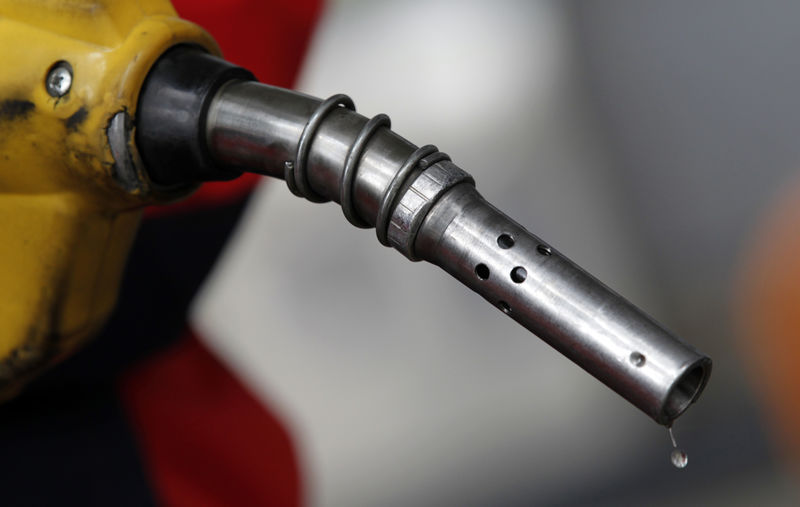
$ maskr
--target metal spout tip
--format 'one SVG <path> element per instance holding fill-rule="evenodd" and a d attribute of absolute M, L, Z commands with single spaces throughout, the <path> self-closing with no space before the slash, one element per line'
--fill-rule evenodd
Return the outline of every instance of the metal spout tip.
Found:
<path fill-rule="evenodd" d="M 703 391 L 710 377 L 712 369 L 712 362 L 710 358 L 704 357 L 689 366 L 686 370 L 675 382 L 670 389 L 660 412 L 655 418 L 662 425 L 669 426 L 691 406 L 699 397 Z"/>

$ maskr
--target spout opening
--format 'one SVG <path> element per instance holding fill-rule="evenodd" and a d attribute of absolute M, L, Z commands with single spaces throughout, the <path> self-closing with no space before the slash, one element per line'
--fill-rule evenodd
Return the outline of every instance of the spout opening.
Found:
<path fill-rule="evenodd" d="M 670 425 L 672 421 L 685 412 L 688 408 L 699 396 L 703 390 L 707 382 L 711 372 L 711 360 L 705 357 L 704 359 L 694 364 L 685 371 L 673 385 L 668 394 L 662 410 L 661 419 L 661 424 Z"/>

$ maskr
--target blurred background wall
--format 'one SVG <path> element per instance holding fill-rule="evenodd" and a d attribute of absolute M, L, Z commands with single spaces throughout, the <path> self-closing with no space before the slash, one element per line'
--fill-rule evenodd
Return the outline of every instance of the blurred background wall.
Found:
<path fill-rule="evenodd" d="M 242 372 L 250 388 L 284 415 L 300 451 L 310 502 L 319 506 L 404 505 L 795 505 L 799 500 L 797 478 L 779 457 L 781 442 L 772 432 L 731 304 L 755 230 L 772 201 L 799 169 L 800 77 L 795 48 L 800 47 L 800 4 L 785 2 L 575 2 L 504 0 L 330 0 L 306 63 L 300 90 L 323 97 L 341 91 L 353 96 L 361 114 L 389 113 L 395 130 L 417 144 L 435 143 L 475 177 L 480 191 L 495 204 L 715 359 L 714 374 L 702 399 L 675 426 L 679 444 L 689 452 L 689 466 L 681 471 L 671 469 L 667 432 L 435 267 L 410 262 L 376 243 L 374 232 L 352 229 L 334 204 L 316 205 L 294 198 L 280 181 L 264 182 L 226 253 L 193 309 L 195 323 L 222 357 Z"/>

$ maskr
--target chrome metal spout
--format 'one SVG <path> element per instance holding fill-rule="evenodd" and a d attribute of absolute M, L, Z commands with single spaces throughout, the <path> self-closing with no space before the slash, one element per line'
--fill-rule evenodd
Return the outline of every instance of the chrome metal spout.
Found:
<path fill-rule="evenodd" d="M 476 191 L 473 179 L 433 146 L 417 147 L 391 131 L 388 117 L 381 114 L 370 120 L 356 113 L 352 101 L 343 94 L 324 101 L 298 93 L 252 82 L 232 81 L 220 89 L 210 105 L 206 119 L 206 141 L 212 157 L 221 166 L 284 178 L 292 192 L 319 203 L 330 199 L 341 204 L 347 220 L 359 227 L 375 227 L 379 242 L 395 248 L 412 260 L 424 260 L 436 264 L 660 423 L 669 426 L 701 393 L 711 373 L 711 360 L 664 329 L 658 323 L 530 232 L 493 207 Z"/>

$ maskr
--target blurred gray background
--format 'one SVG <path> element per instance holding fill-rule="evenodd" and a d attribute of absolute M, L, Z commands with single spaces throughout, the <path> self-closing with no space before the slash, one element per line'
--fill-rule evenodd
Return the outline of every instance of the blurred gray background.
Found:
<path fill-rule="evenodd" d="M 216 351 L 242 374 L 253 391 L 282 415 L 297 443 L 311 506 L 490 505 L 796 505 L 800 500 L 797 478 L 776 458 L 775 445 L 742 357 L 729 303 L 752 230 L 777 192 L 800 169 L 800 62 L 800 2 L 684 1 L 342 0 L 330 1 L 309 54 L 299 88 L 320 97 L 344 91 L 354 98 L 361 114 L 389 113 L 395 130 L 417 144 L 435 143 L 475 177 L 480 191 L 496 205 L 714 358 L 714 374 L 702 399 L 675 426 L 678 442 L 689 454 L 689 467 L 678 472 L 668 463 L 670 444 L 666 431 L 493 308 L 431 265 L 413 264 L 377 243 L 373 232 L 351 228 L 335 204 L 315 205 L 293 197 L 279 181 L 262 184 L 238 232 L 194 307 L 194 321 Z"/>

